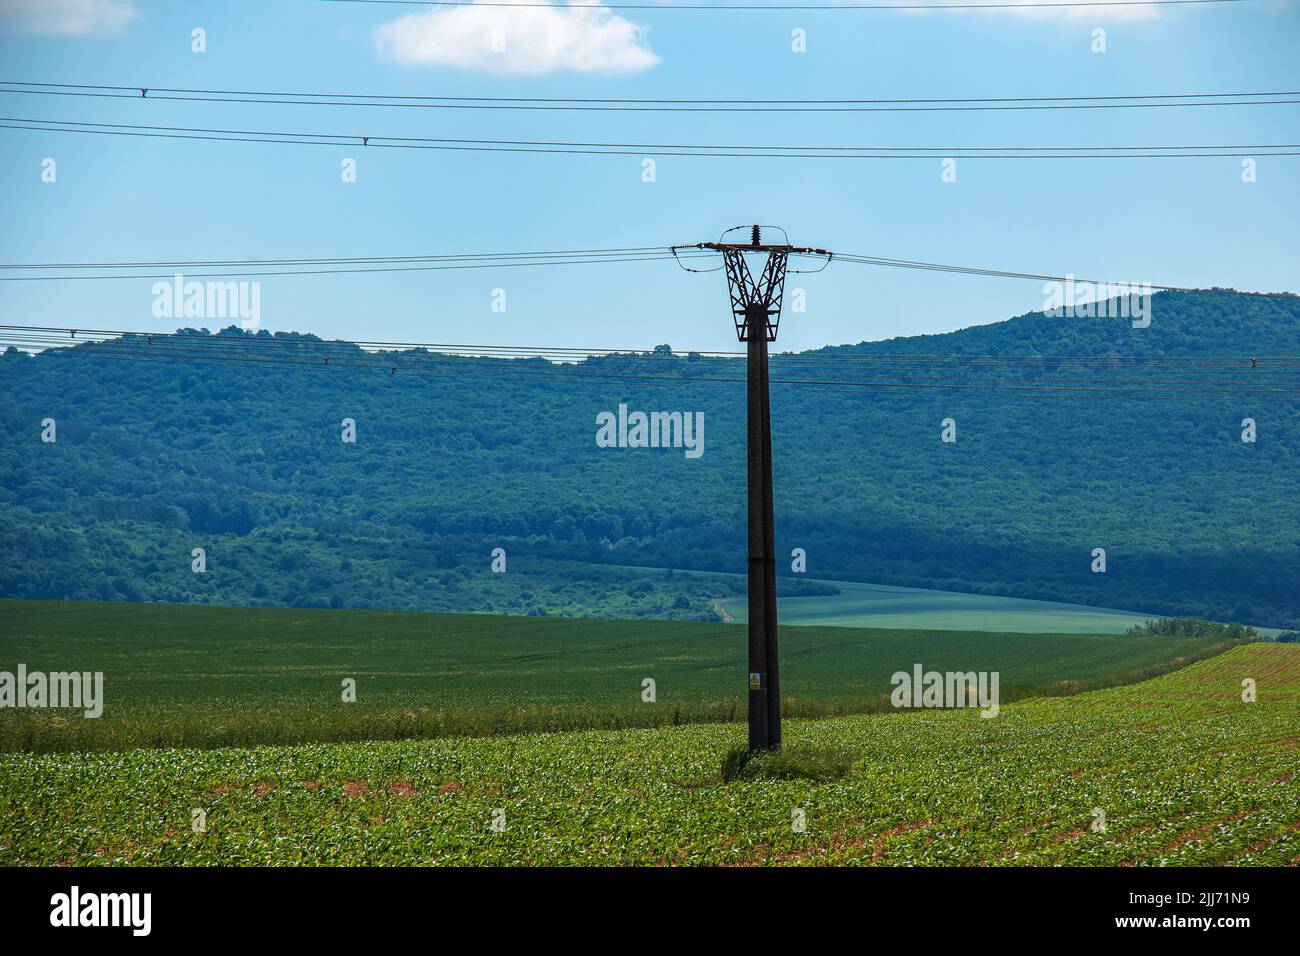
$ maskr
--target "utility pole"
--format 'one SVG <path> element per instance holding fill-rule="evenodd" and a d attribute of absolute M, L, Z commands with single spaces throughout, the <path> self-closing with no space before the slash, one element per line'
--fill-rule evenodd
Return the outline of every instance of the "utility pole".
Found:
<path fill-rule="evenodd" d="M 729 288 L 733 318 L 739 341 L 746 343 L 747 367 L 748 600 L 748 727 L 750 752 L 781 747 L 781 707 L 777 621 L 771 428 L 768 343 L 776 340 L 789 255 L 823 258 L 822 269 L 832 256 L 825 250 L 762 242 L 761 226 L 752 225 L 748 243 L 719 241 L 672 247 L 675 257 L 678 249 L 698 249 L 718 252 L 722 255 Z M 758 280 L 754 279 L 746 256 L 765 256 Z M 724 231 L 722 239 L 744 227 Z"/>

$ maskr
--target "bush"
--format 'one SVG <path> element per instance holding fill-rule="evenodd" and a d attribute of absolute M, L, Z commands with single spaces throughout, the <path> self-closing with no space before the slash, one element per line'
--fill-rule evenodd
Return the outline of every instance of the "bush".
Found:
<path fill-rule="evenodd" d="M 847 752 L 803 743 L 794 743 L 777 750 L 764 750 L 751 752 L 745 747 L 734 747 L 722 757 L 721 776 L 723 781 L 766 779 L 786 780 L 799 779 L 826 781 L 842 778 L 848 774 L 852 764 L 852 757 Z"/>
<path fill-rule="evenodd" d="M 1188 617 L 1153 619 L 1128 629 L 1127 634 L 1137 636 L 1145 636 L 1216 637 L 1230 639 L 1255 639 L 1258 635 L 1254 628 L 1235 623 L 1219 623 Z"/>

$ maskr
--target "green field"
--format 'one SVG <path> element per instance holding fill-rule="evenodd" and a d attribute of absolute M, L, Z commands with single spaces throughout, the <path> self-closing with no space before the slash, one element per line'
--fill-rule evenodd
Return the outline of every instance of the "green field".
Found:
<path fill-rule="evenodd" d="M 744 739 L 742 726 L 716 725 L 504 737 L 211 750 L 139 750 L 118 754 L 0 754 L 0 864 L 601 864 L 1282 865 L 1300 862 L 1300 756 L 1300 648 L 1254 643 L 1147 682 L 1072 697 L 1023 701 L 986 720 L 971 711 L 925 711 L 788 722 L 786 740 L 846 748 L 853 760 L 849 776 L 825 784 L 799 780 L 719 781 L 719 755 Z M 1258 701 L 1241 701 L 1241 680 L 1257 681 Z M 205 832 L 193 833 L 194 810 L 205 813 Z M 1093 832 L 1097 809 L 1105 813 L 1105 831 Z M 801 810 L 806 832 L 791 826 Z"/>
<path fill-rule="evenodd" d="M 220 607 L 157 604 L 1 601 L 0 606 L 0 670 L 103 671 L 105 714 L 96 720 L 57 710 L 0 709 L 0 751 L 38 751 L 170 746 L 237 746 L 651 726 L 744 719 L 745 631 L 732 625 L 691 622 L 599 621 L 508 616 Z M 892 673 L 922 663 L 927 669 L 999 671 L 1003 702 L 1035 695 L 1057 695 L 1142 679 L 1224 649 L 1209 638 L 789 627 L 781 632 L 783 711 L 791 717 L 884 711 Z M 342 702 L 343 679 L 356 679 L 357 701 Z M 642 701 L 643 680 L 655 681 L 656 701 Z"/>
<path fill-rule="evenodd" d="M 834 595 L 780 597 L 777 617 L 782 624 L 886 628 L 950 629 L 1034 633 L 1083 634 L 1119 634 L 1158 615 L 1028 599 L 838 581 L 814 582 L 836 586 L 842 593 Z M 719 599 L 718 606 L 737 623 L 745 623 L 748 615 L 746 598 L 742 596 Z"/>

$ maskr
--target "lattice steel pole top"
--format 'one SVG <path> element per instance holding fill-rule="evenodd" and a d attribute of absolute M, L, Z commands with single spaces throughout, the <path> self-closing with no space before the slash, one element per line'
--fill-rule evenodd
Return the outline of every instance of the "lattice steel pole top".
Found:
<path fill-rule="evenodd" d="M 767 341 L 776 341 L 787 271 L 821 271 L 832 259 L 834 253 L 815 247 L 795 246 L 789 243 L 763 243 L 761 226 L 756 224 L 748 227 L 740 226 L 724 231 L 719 241 L 673 246 L 671 250 L 676 258 L 678 249 L 696 249 L 719 252 L 722 256 L 732 302 L 732 313 L 739 341 L 748 341 L 750 329 L 763 328 Z M 787 270 L 789 255 L 816 257 L 824 260 L 818 270 Z M 761 254 L 767 256 L 757 280 L 751 271 L 745 255 Z M 728 235 L 745 229 L 750 233 L 748 242 L 726 242 Z"/>

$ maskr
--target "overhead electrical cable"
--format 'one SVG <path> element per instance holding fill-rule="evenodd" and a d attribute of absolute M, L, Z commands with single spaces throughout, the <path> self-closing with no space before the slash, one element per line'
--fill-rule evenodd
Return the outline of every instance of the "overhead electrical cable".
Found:
<path fill-rule="evenodd" d="M 115 337 L 85 341 L 84 335 L 108 335 L 79 330 L 28 326 L 0 326 L 0 343 L 30 350 L 40 349 L 71 356 L 125 358 L 193 364 L 211 362 L 252 366 L 282 366 L 357 369 L 476 378 L 507 377 L 522 380 L 542 378 L 636 381 L 688 384 L 741 384 L 744 378 L 720 375 L 712 367 L 700 373 L 652 367 L 663 358 L 653 353 L 607 355 L 627 363 L 624 368 L 590 364 L 534 364 L 503 357 L 433 354 L 355 353 L 344 355 L 313 352 L 314 347 L 332 344 L 313 339 L 194 335 L 178 333 L 122 333 Z M 772 384 L 797 387 L 903 388 L 1057 393 L 1094 392 L 1147 396 L 1177 394 L 1276 397 L 1300 396 L 1300 388 L 1285 388 L 1286 383 L 1249 381 L 1254 375 L 1206 377 L 1193 381 L 1167 379 L 1133 382 L 1077 377 L 1048 377 L 1035 368 L 1022 378 L 961 376 L 937 379 L 922 377 L 906 365 L 907 355 L 898 355 L 899 368 L 873 371 L 870 378 L 818 379 L 775 377 Z M 307 346 L 290 355 L 240 346 L 272 344 Z M 736 357 L 716 361 L 738 362 Z M 74 341 L 79 331 L 84 340 Z"/>
<path fill-rule="evenodd" d="M 366 263 L 428 262 L 475 260 L 546 259 L 580 256 L 646 253 L 663 253 L 667 246 L 641 246 L 600 249 L 588 249 L 495 253 L 449 253 L 430 255 L 321 257 L 313 258 L 266 258 L 246 260 L 151 260 L 96 262 L 74 262 L 0 263 L 0 269 L 18 268 L 25 269 L 82 269 L 190 267 L 208 267 L 254 265 L 310 265 Z"/>
<path fill-rule="evenodd" d="M 145 84 L 131 86 L 0 81 L 0 94 L 127 99 L 142 101 L 197 102 L 279 105 L 307 105 L 415 108 L 421 109 L 629 112 L 940 112 L 1083 109 L 1126 109 L 1287 105 L 1300 104 L 1300 90 L 1209 93 L 1113 94 L 1027 97 L 966 97 L 747 99 L 455 96 L 267 91 L 161 87 Z"/>
<path fill-rule="evenodd" d="M 247 335 L 205 335 L 173 333 L 87 333 L 83 330 L 20 331 L 25 327 L 7 326 L 0 330 L 7 341 L 54 347 L 144 339 L 144 343 L 162 350 L 174 348 L 254 352 L 302 352 L 318 356 L 339 355 L 398 355 L 413 362 L 447 358 L 493 361 L 539 358 L 560 362 L 604 359 L 661 361 L 665 352 L 679 358 L 689 354 L 704 359 L 729 361 L 741 357 L 735 353 L 713 353 L 622 349 L 616 351 L 543 349 L 539 348 L 447 345 L 397 348 L 340 341 Z M 836 359 L 834 355 L 815 351 L 804 353 L 779 353 L 773 356 L 773 363 L 787 364 L 794 368 L 848 369 L 874 375 L 877 371 L 991 368 L 1005 371 L 1114 373 L 1175 371 L 1233 372 L 1243 370 L 1255 375 L 1300 368 L 1300 357 L 1253 356 L 1193 361 L 1178 357 L 1152 357 L 1146 361 L 1117 364 L 1115 358 L 1101 357 L 1090 363 L 1055 361 L 1049 356 L 1006 356 L 1007 361 L 978 358 L 967 362 L 959 355 L 945 356 L 943 362 L 919 360 L 906 353 L 875 356 L 883 361 L 859 363 Z M 484 353 L 489 348 L 510 349 L 503 353 Z"/>
<path fill-rule="evenodd" d="M 196 335 L 192 333 L 46 326 L 0 325 L 0 332 L 40 335 L 62 342 L 128 337 L 206 342 L 215 345 L 300 346 L 349 348 L 358 347 L 385 350 L 426 350 L 460 354 L 500 352 L 509 357 L 555 354 L 582 357 L 608 355 L 616 356 L 650 354 L 647 348 L 550 346 L 370 340 L 361 339 L 331 340 L 308 336 L 282 334 Z M 1300 362 L 1300 355 L 1126 356 L 1053 355 L 1040 353 L 994 354 L 879 352 L 846 351 L 852 347 L 836 346 L 837 351 L 773 352 L 773 360 L 805 357 L 920 361 L 928 359 L 950 361 L 985 360 L 1043 362 L 1219 363 L 1262 362 Z M 739 350 L 661 349 L 673 355 L 728 358 L 745 356 L 746 352 Z"/>
<path fill-rule="evenodd" d="M 1181 146 L 962 147 L 792 146 L 578 143 L 542 140 L 491 140 L 390 136 L 376 134 L 306 133 L 100 123 L 0 116 L 0 128 L 65 133 L 190 140 L 395 149 L 526 154 L 663 156 L 717 158 L 831 159 L 933 159 L 937 156 L 958 159 L 1136 159 L 1159 158 L 1269 157 L 1300 155 L 1300 144 L 1203 145 Z"/>
<path fill-rule="evenodd" d="M 835 253 L 833 261 L 884 267 L 980 276 L 1055 282 L 1122 290 L 1115 294 L 1135 294 L 1144 290 L 1192 293 L 1213 293 L 1289 299 L 1300 298 L 1296 293 L 1281 292 L 1240 291 L 1235 289 L 1190 287 L 1133 280 L 1098 280 L 1069 275 L 1058 275 L 1022 272 L 880 257 L 849 253 Z"/>
<path fill-rule="evenodd" d="M 808 369 L 841 371 L 846 369 L 868 375 L 900 369 L 934 371 L 996 370 L 1005 372 L 1097 374 L 1127 376 L 1133 373 L 1244 372 L 1253 377 L 1292 373 L 1300 367 L 1300 359 L 1262 356 L 1198 362 L 1175 359 L 1122 364 L 1110 358 L 1090 363 L 1057 361 L 1048 356 L 1036 361 L 1018 361 L 1011 355 L 1007 361 L 979 359 L 965 362 L 957 355 L 944 361 L 917 359 L 905 353 L 880 357 L 877 361 L 858 363 L 812 352 L 800 354 L 781 353 L 772 357 L 772 363 L 801 372 Z M 562 352 L 538 349 L 509 352 L 487 352 L 486 347 L 440 346 L 435 349 L 399 349 L 355 345 L 351 343 L 220 335 L 211 337 L 189 335 L 170 338 L 163 333 L 134 333 L 133 337 L 162 349 L 177 347 L 200 349 L 215 353 L 243 351 L 249 353 L 300 352 L 317 356 L 398 355 L 413 362 L 444 358 L 501 361 L 541 359 L 556 363 L 606 360 L 661 362 L 664 353 L 638 350 Z M 72 338 L 66 335 L 8 332 L 5 341 L 42 348 L 104 343 L 104 339 Z M 679 351 L 668 353 L 678 358 L 693 354 L 692 362 L 730 361 L 740 357 L 734 353 L 686 353 Z"/>
<path fill-rule="evenodd" d="M 246 260 L 218 259 L 57 262 L 0 262 L 0 282 L 175 278 L 178 269 L 248 266 L 242 271 L 185 273 L 185 278 L 236 278 L 246 276 L 285 276 L 504 268 L 552 265 L 630 263 L 702 258 L 709 255 L 693 246 L 636 246 L 632 247 L 524 252 L 385 256 L 317 257 L 280 257 Z M 1299 298 L 1295 293 L 1196 287 L 1133 280 L 1091 279 L 1077 276 L 1007 270 L 850 253 L 834 253 L 830 262 L 999 278 L 1066 283 L 1092 287 L 1119 297 L 1154 291 L 1224 294 L 1287 299 Z M 144 268 L 168 268 L 171 273 L 110 272 Z M 287 269 L 275 266 L 317 266 L 321 268 Z M 70 272 L 106 272 L 110 274 L 66 274 Z M 12 272 L 36 272 L 36 275 L 13 275 Z"/>
<path fill-rule="evenodd" d="M 1051 382 L 1039 386 L 1006 379 L 877 381 L 785 379 L 773 379 L 773 384 L 826 386 L 974 388 L 986 386 L 994 390 L 1029 391 L 1084 391 L 1154 393 L 1200 392 L 1211 386 L 1222 392 L 1241 394 L 1300 394 L 1300 389 L 1262 389 L 1203 382 L 1186 383 L 1187 387 L 1171 387 L 1179 383 L 1103 385 L 1098 387 L 1075 383 Z M 87 357 L 118 356 L 145 356 L 164 357 L 180 362 L 233 361 L 255 365 L 283 365 L 324 368 L 367 368 L 383 371 L 445 371 L 447 367 L 434 365 L 431 369 L 420 363 L 404 363 L 389 356 L 385 361 L 356 361 L 257 356 L 206 355 L 201 352 L 186 352 L 125 347 L 131 343 L 97 343 L 105 347 L 84 353 Z M 510 376 L 520 376 L 678 382 L 684 384 L 700 382 L 741 384 L 744 378 L 711 376 L 651 375 L 630 371 L 589 370 L 562 367 L 551 369 L 509 368 L 501 372 Z M 469 370 L 478 375 L 493 374 L 480 367 Z"/>
<path fill-rule="evenodd" d="M 509 268 L 537 266 L 606 264 L 673 260 L 673 256 L 666 254 L 660 255 L 560 259 L 556 260 L 450 263 L 431 265 L 405 265 L 378 267 L 334 268 L 257 271 L 185 273 L 185 278 L 236 278 L 248 276 L 287 276 L 334 275 L 442 271 L 453 270 Z M 0 276 L 0 282 L 148 279 L 173 279 L 174 273 L 118 274 L 104 275 L 70 275 Z"/>
<path fill-rule="evenodd" d="M 491 379 L 535 380 L 540 377 L 648 382 L 673 385 L 744 385 L 744 379 L 712 376 L 655 376 L 630 373 L 575 373 L 560 369 L 534 372 L 514 369 L 499 373 L 488 372 L 483 369 L 457 370 L 415 367 L 392 363 L 324 362 L 242 356 L 168 355 L 138 350 L 104 348 L 85 353 L 87 359 L 107 358 L 136 361 L 159 361 L 185 365 L 212 363 L 251 366 L 294 366 L 305 368 L 348 370 L 358 368 L 390 373 L 436 375 L 444 379 Z M 897 381 L 821 380 L 772 378 L 772 386 L 827 388 L 898 389 L 1063 394 L 1080 392 L 1151 397 L 1175 395 L 1187 400 L 1234 399 L 1249 395 L 1252 400 L 1300 399 L 1300 389 L 1228 387 L 1215 382 L 1201 382 L 1189 387 L 1162 385 L 1094 385 L 1053 383 L 1041 384 L 1013 384 L 960 381 Z"/>

